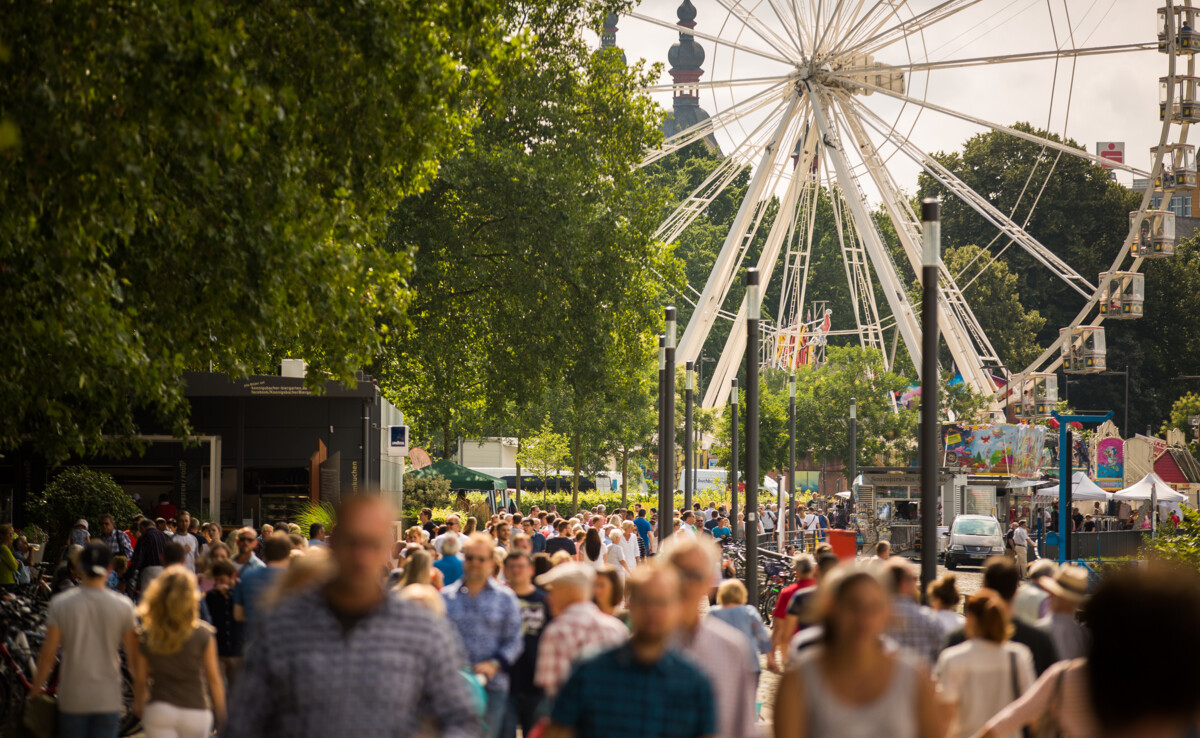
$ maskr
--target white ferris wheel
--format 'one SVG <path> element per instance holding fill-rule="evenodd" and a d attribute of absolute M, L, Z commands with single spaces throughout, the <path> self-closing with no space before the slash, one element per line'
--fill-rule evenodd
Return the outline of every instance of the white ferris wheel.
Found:
<path fill-rule="evenodd" d="M 1078 298 L 1078 314 L 1030 366 L 1005 368 L 972 310 L 968 278 L 939 265 L 939 329 L 957 370 L 971 387 L 992 397 L 996 414 L 1011 403 L 1022 416 L 1047 415 L 1057 399 L 1056 369 L 1085 374 L 1105 370 L 1104 320 L 1140 318 L 1143 298 L 1142 261 L 1173 253 L 1175 217 L 1166 209 L 1172 195 L 1196 189 L 1196 161 L 1187 139 L 1189 124 L 1200 120 L 1194 53 L 1200 46 L 1192 0 L 1168 0 L 1158 11 L 1158 40 L 1152 37 L 1154 5 L 1146 6 L 1142 25 L 1118 30 L 1119 37 L 1092 44 L 1095 22 L 1123 0 L 700 0 L 682 0 L 676 22 L 652 11 L 647 0 L 621 22 L 680 33 L 671 51 L 672 82 L 650 88 L 651 93 L 671 94 L 677 106 L 709 107 L 711 115 L 685 112 L 660 148 L 647 152 L 645 166 L 700 140 L 719 141 L 724 155 L 714 170 L 661 224 L 657 236 L 674 242 L 747 168 L 750 181 L 706 283 L 689 285 L 685 297 L 695 308 L 677 347 L 678 362 L 696 361 L 716 321 L 734 321 L 702 401 L 705 408 L 722 404 L 745 351 L 747 300 L 734 313 L 723 305 L 756 236 L 764 243 L 756 265 L 767 280 L 783 262 L 780 304 L 763 306 L 763 365 L 792 368 L 832 336 L 856 336 L 861 345 L 880 349 L 891 363 L 899 346 L 920 369 L 921 328 L 903 276 L 890 254 L 871 210 L 882 206 L 916 275 L 921 273 L 921 224 L 896 173 L 924 172 L 996 228 L 983 256 L 990 260 L 1007 248 L 1026 250 L 1055 282 Z M 1122 245 L 1105 274 L 1082 274 L 1025 230 L 1034 208 L 1065 205 L 1039 201 L 1060 157 L 1079 157 L 1149 181 Z M 1114 161 L 1006 124 L 1025 119 L 1067 138 L 1071 104 L 1088 59 L 1150 60 L 1158 73 L 1140 84 L 1159 85 L 1161 127 L 1149 123 L 1157 138 L 1148 170 Z M 1038 145 L 1041 155 L 1029 174 L 1016 207 L 1003 211 L 933 158 L 929 131 L 947 120 L 981 133 L 993 131 Z M 854 315 L 831 316 L 807 295 L 817 201 L 823 190 L 831 203 Z M 989 94 L 986 83 L 973 90 L 973 78 L 999 69 L 1012 74 L 1038 69 L 1041 91 L 1000 121 L 967 111 L 965 88 L 981 99 Z M 779 203 L 778 217 L 763 226 L 771 197 Z M 1153 110 L 1140 107 L 1126 113 L 1153 121 Z M 605 40 L 611 44 L 616 20 L 610 15 Z"/>

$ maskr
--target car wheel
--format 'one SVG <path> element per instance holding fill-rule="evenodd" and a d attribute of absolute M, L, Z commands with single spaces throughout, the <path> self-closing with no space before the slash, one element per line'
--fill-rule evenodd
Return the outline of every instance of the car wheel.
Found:
<path fill-rule="evenodd" d="M 953 571 L 958 568 L 958 564 L 956 559 L 947 555 L 945 562 L 945 566 L 948 570 Z"/>

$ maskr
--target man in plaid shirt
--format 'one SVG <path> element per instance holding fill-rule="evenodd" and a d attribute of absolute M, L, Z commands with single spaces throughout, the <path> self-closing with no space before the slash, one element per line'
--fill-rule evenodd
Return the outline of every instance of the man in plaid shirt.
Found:
<path fill-rule="evenodd" d="M 111 515 L 105 514 L 100 518 L 100 539 L 108 545 L 114 556 L 123 556 L 128 560 L 132 560 L 133 554 L 132 546 L 126 534 L 122 531 L 116 529 Z"/>
<path fill-rule="evenodd" d="M 554 618 L 543 630 L 540 643 L 534 681 L 552 699 L 566 681 L 572 667 L 584 657 L 625 642 L 628 638 L 628 631 L 620 621 L 599 611 L 592 601 L 592 591 L 596 570 L 584 564 L 572 562 L 559 565 L 537 578 L 536 583 L 548 591 L 547 601 Z"/>
<path fill-rule="evenodd" d="M 330 546 L 339 574 L 326 586 L 286 599 L 256 621 L 242 673 L 233 692 L 226 738 L 326 738 L 337 735 L 358 738 L 402 738 L 420 733 L 423 719 L 432 719 L 437 734 L 447 738 L 478 737 L 480 722 L 461 670 L 467 666 L 464 651 L 452 625 L 417 603 L 401 600 L 384 589 L 384 576 L 391 547 L 392 509 L 379 497 L 354 497 L 342 502 Z"/>

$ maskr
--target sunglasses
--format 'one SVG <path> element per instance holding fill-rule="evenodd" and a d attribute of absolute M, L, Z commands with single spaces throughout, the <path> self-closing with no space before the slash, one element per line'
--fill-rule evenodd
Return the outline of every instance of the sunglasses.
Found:
<path fill-rule="evenodd" d="M 242 537 L 237 540 L 240 542 L 255 542 L 257 538 L 250 538 Z"/>
<path fill-rule="evenodd" d="M 464 555 L 464 560 L 468 562 L 487 562 L 493 560 L 488 557 L 484 556 Z"/>

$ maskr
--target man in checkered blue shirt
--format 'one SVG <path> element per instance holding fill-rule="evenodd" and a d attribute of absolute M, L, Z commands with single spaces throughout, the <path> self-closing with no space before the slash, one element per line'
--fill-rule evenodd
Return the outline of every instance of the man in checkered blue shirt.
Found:
<path fill-rule="evenodd" d="M 467 666 L 462 646 L 450 624 L 416 603 L 399 600 L 383 588 L 391 540 L 392 509 L 378 497 L 354 497 L 341 504 L 330 546 L 339 575 L 329 585 L 286 599 L 256 622 L 243 668 L 232 694 L 226 738 L 327 738 L 338 735 L 359 738 L 402 738 L 422 733 L 424 720 L 431 720 L 441 737 L 466 738 L 479 735 L 479 719 L 461 671 Z"/>
<path fill-rule="evenodd" d="M 667 567 L 649 565 L 638 568 L 629 580 L 630 596 L 629 608 L 634 632 L 629 642 L 586 659 L 576 667 L 555 700 L 545 738 L 607 738 L 611 736 L 655 736 L 659 738 L 694 738 L 717 735 L 713 694 L 706 676 L 684 657 L 668 646 L 681 622 L 683 608 L 679 575 Z"/>

